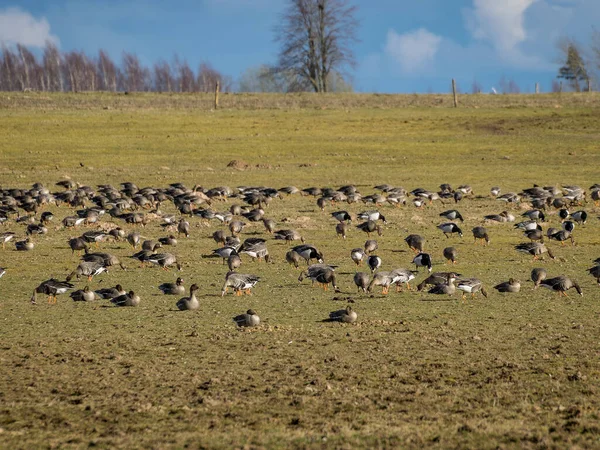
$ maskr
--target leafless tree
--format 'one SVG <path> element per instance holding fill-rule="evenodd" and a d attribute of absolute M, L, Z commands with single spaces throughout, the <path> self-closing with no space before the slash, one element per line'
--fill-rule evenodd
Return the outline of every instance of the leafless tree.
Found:
<path fill-rule="evenodd" d="M 482 87 L 480 83 L 475 79 L 474 79 L 471 86 L 471 93 L 474 94 L 478 94 L 482 92 Z"/>
<path fill-rule="evenodd" d="M 127 91 L 132 92 L 148 90 L 149 84 L 149 78 L 150 74 L 147 68 L 143 67 L 136 54 L 133 53 L 123 52 L 122 62 L 123 76 L 123 88 Z"/>
<path fill-rule="evenodd" d="M 231 91 L 232 85 L 232 80 L 228 77 L 226 77 L 216 70 L 209 63 L 204 62 L 199 65 L 196 83 L 199 91 L 202 92 L 213 92 L 217 81 L 219 81 L 221 92 L 227 92 Z"/>
<path fill-rule="evenodd" d="M 2 49 L 2 58 L 0 70 L 0 86 L 3 91 L 11 91 L 17 89 L 17 81 L 19 68 L 18 57 L 9 49 L 3 44 Z"/>
<path fill-rule="evenodd" d="M 117 83 L 119 76 L 119 70 L 118 68 L 110 57 L 107 52 L 101 49 L 98 55 L 97 69 L 99 77 L 98 88 L 100 90 L 111 91 L 115 92 L 117 89 Z"/>
<path fill-rule="evenodd" d="M 193 71 L 186 60 L 181 61 L 177 55 L 174 58 L 174 62 L 175 70 L 177 78 L 178 90 L 180 92 L 194 92 L 198 90 L 197 87 L 196 78 Z"/>
<path fill-rule="evenodd" d="M 329 92 L 330 73 L 334 70 L 341 74 L 348 68 L 355 67 L 354 55 L 351 47 L 356 41 L 358 23 L 355 17 L 356 7 L 351 5 L 349 0 L 288 0 L 288 6 L 281 19 L 281 25 L 276 28 L 276 41 L 281 45 L 276 71 L 292 73 L 295 78 L 296 89 L 309 87 L 316 92 Z"/>
<path fill-rule="evenodd" d="M 64 80 L 62 74 L 62 59 L 59 51 L 57 47 L 54 43 L 47 41 L 44 49 L 43 58 L 43 70 L 45 78 L 46 89 L 50 91 L 64 91 Z"/>
<path fill-rule="evenodd" d="M 154 89 L 159 92 L 172 92 L 174 89 L 174 79 L 172 71 L 169 63 L 163 60 L 158 61 L 160 62 L 155 63 L 153 69 L 154 85 Z"/>

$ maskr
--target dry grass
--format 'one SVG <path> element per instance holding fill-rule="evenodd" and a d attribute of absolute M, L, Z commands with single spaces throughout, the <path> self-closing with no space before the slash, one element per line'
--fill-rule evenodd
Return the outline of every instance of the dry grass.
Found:
<path fill-rule="evenodd" d="M 241 270 L 263 277 L 251 297 L 218 296 L 226 267 L 218 260 L 202 257 L 216 247 L 209 235 L 220 225 L 192 219 L 192 235 L 174 250 L 182 262 L 186 285 L 201 284 L 199 312 L 176 312 L 175 298 L 158 295 L 157 284 L 175 279 L 177 273 L 139 267 L 125 257 L 132 253 L 125 243 L 106 244 L 101 247 L 127 260 L 128 271 L 117 269 L 92 281 L 93 288 L 120 283 L 143 296 L 140 308 L 112 308 L 104 302 L 76 303 L 62 295 L 56 305 L 29 305 L 32 288 L 51 275 L 62 278 L 77 265 L 65 241 L 77 232 L 52 228 L 31 253 L 0 251 L 0 265 L 9 269 L 0 282 L 3 325 L 0 329 L 0 445 L 9 448 L 51 447 L 204 448 L 258 447 L 281 448 L 427 447 L 442 448 L 591 448 L 600 446 L 600 368 L 598 350 L 599 288 L 585 270 L 599 254 L 597 208 L 587 203 L 590 221 L 576 230 L 576 247 L 549 243 L 559 258 L 534 263 L 511 247 L 525 239 L 509 224 L 488 225 L 493 239 L 490 247 L 473 246 L 469 230 L 485 216 L 507 207 L 487 196 L 490 186 L 499 185 L 506 192 L 538 184 L 592 184 L 599 181 L 598 110 L 595 106 L 553 108 L 550 96 L 537 96 L 550 107 L 503 108 L 501 103 L 466 109 L 379 106 L 371 95 L 364 106 L 353 96 L 332 97 L 324 111 L 319 97 L 305 95 L 311 107 L 302 108 L 281 96 L 276 104 L 252 95 L 247 105 L 215 112 L 195 110 L 190 96 L 140 96 L 80 95 L 55 96 L 41 109 L 27 105 L 26 95 L 0 94 L 0 105 L 19 100 L 0 112 L 1 187 L 26 187 L 38 180 L 50 186 L 65 176 L 88 185 L 134 181 L 141 187 L 181 181 L 188 185 L 339 186 L 354 182 L 367 195 L 379 183 L 434 189 L 441 183 L 471 184 L 477 196 L 457 205 L 465 218 L 465 238 L 446 238 L 434 226 L 442 221 L 438 213 L 454 206 L 437 204 L 421 209 L 382 207 L 389 222 L 378 241 L 384 269 L 409 266 L 412 256 L 402 239 L 411 232 L 424 235 L 438 271 L 445 269 L 440 251 L 449 244 L 458 247 L 460 273 L 481 278 L 491 292 L 489 299 L 443 299 L 419 292 L 357 294 L 351 281 L 355 270 L 349 250 L 363 244 L 367 236 L 353 228 L 347 241 L 336 240 L 330 212 L 339 207 L 355 213 L 370 206 L 340 204 L 319 212 L 312 197 L 293 196 L 272 202 L 266 213 L 282 227 L 295 227 L 324 252 L 327 262 L 337 264 L 342 294 L 327 293 L 297 281 L 298 271 L 283 262 L 289 245 L 273 241 L 255 224 L 243 236 L 267 236 L 273 264 L 253 263 L 245 256 Z M 544 289 L 533 291 L 526 281 L 532 268 L 540 265 L 555 275 L 566 274 L 581 282 L 585 297 L 560 298 Z M 328 312 L 345 306 L 350 299 L 360 318 L 356 325 L 322 323 Z M 237 331 L 230 318 L 251 307 L 257 310 L 264 323 L 258 330 Z M 514 275 L 525 285 L 519 294 L 501 296 L 490 287 Z M 151 239 L 165 234 L 156 221 L 141 231 Z M 249 164 L 245 171 L 226 167 L 234 158 Z M 23 236 L 24 227 L 13 223 L 3 226 Z M 58 222 L 72 210 L 54 207 Z M 491 101 L 513 100 L 508 96 L 476 96 Z M 546 227 L 560 224 L 555 211 L 551 212 Z M 221 211 L 239 200 L 213 205 Z M 389 102 L 411 101 L 407 95 Z M 585 97 L 570 96 L 570 105 Z"/>

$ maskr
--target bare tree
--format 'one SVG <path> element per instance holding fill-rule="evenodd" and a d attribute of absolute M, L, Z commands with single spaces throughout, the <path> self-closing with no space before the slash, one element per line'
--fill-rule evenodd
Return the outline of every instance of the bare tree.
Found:
<path fill-rule="evenodd" d="M 115 92 L 117 89 L 117 83 L 119 72 L 119 70 L 106 51 L 101 49 L 99 52 L 97 65 L 99 77 L 98 89 Z"/>
<path fill-rule="evenodd" d="M 137 91 L 144 91 L 148 90 L 149 82 L 149 73 L 148 69 L 142 66 L 137 56 L 133 53 L 123 52 L 122 62 L 123 74 L 123 86 L 126 91 L 134 92 Z"/>
<path fill-rule="evenodd" d="M 232 80 L 228 77 L 226 77 L 212 67 L 209 63 L 204 62 L 199 65 L 197 80 L 197 87 L 200 92 L 213 92 L 217 81 L 219 81 L 221 92 L 227 92 L 231 91 L 232 85 Z"/>
<path fill-rule="evenodd" d="M 154 89 L 159 92 L 172 92 L 174 88 L 174 79 L 172 71 L 170 66 L 168 62 L 162 60 L 154 64 L 153 70 L 154 80 Z"/>
<path fill-rule="evenodd" d="M 19 68 L 18 57 L 9 49 L 3 44 L 2 49 L 2 58 L 0 70 L 0 88 L 4 91 L 11 91 L 16 89 Z"/>
<path fill-rule="evenodd" d="M 175 63 L 174 64 L 177 76 L 178 92 L 194 92 L 198 90 L 195 75 L 193 71 L 186 60 L 181 61 L 177 55 L 176 55 L 174 59 Z"/>
<path fill-rule="evenodd" d="M 276 40 L 281 46 L 276 70 L 293 74 L 297 85 L 305 88 L 310 87 L 316 92 L 329 92 L 330 73 L 334 70 L 341 74 L 345 69 L 354 67 L 355 63 L 351 45 L 356 42 L 356 32 L 359 24 L 355 18 L 356 7 L 351 5 L 348 0 L 288 0 L 288 7 L 281 19 L 281 25 L 276 30 Z"/>
<path fill-rule="evenodd" d="M 47 40 L 43 55 L 43 69 L 46 82 L 46 89 L 50 91 L 64 91 L 64 82 L 61 69 L 62 63 L 62 59 L 59 51 L 55 44 Z"/>

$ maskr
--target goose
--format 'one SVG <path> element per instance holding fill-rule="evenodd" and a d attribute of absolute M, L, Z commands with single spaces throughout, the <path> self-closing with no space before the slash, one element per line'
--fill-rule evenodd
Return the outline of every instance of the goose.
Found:
<path fill-rule="evenodd" d="M 292 250 L 291 250 L 286 253 L 286 260 L 290 265 L 294 265 L 295 269 L 299 267 L 299 262 L 302 258 L 296 251 Z"/>
<path fill-rule="evenodd" d="M 73 238 L 69 239 L 68 243 L 70 248 L 71 248 L 73 254 L 77 251 L 83 250 L 84 251 L 88 249 L 88 245 L 84 239 L 80 237 L 75 237 L 77 238 Z"/>
<path fill-rule="evenodd" d="M 600 284 L 600 265 L 595 265 L 595 266 L 586 270 L 595 278 L 596 278 L 597 283 Z"/>
<path fill-rule="evenodd" d="M 366 293 L 370 280 L 369 276 L 366 274 L 362 272 L 356 272 L 353 278 L 354 282 L 358 289 L 359 292 L 362 288 L 362 291 Z"/>
<path fill-rule="evenodd" d="M 575 227 L 575 222 L 569 220 L 565 220 L 562 224 L 562 229 L 570 233 L 571 233 L 574 231 Z"/>
<path fill-rule="evenodd" d="M 28 236 L 25 240 L 15 242 L 15 247 L 17 251 L 28 251 L 33 250 L 34 246 L 34 244 Z"/>
<path fill-rule="evenodd" d="M 76 276 L 78 280 L 82 275 L 87 277 L 89 282 L 91 282 L 93 277 L 107 271 L 107 268 L 104 264 L 97 261 L 82 261 L 73 272 L 72 272 L 67 276 L 66 281 L 70 282 L 73 277 Z"/>
<path fill-rule="evenodd" d="M 105 299 L 110 299 L 126 294 L 126 292 L 119 283 L 115 287 L 109 288 L 105 288 L 97 290 L 95 292 L 100 298 Z"/>
<path fill-rule="evenodd" d="M 166 237 L 162 237 L 158 239 L 159 243 L 164 246 L 164 245 L 173 246 L 177 246 L 178 241 L 177 240 L 174 235 L 170 235 Z"/>
<path fill-rule="evenodd" d="M 229 287 L 233 288 L 236 296 L 240 296 L 244 293 L 251 296 L 251 289 L 257 284 L 260 279 L 258 276 L 250 274 L 242 274 L 235 272 L 230 271 L 226 275 L 224 284 L 222 288 L 221 294 L 222 298 L 226 293 Z"/>
<path fill-rule="evenodd" d="M 452 295 L 456 292 L 456 287 L 454 283 L 456 279 L 454 278 L 456 277 L 449 275 L 445 283 L 438 284 L 434 285 L 431 289 L 427 292 L 431 294 L 444 295 Z"/>
<path fill-rule="evenodd" d="M 337 237 L 341 236 L 345 240 L 347 236 L 348 226 L 347 222 L 339 222 L 336 226 L 336 235 Z"/>
<path fill-rule="evenodd" d="M 564 241 L 569 240 L 571 241 L 572 245 L 576 245 L 575 244 L 574 240 L 570 231 L 565 230 L 561 230 L 548 236 L 548 238 L 554 240 L 558 241 L 563 245 L 564 245 Z"/>
<path fill-rule="evenodd" d="M 380 237 L 382 235 L 382 231 L 380 226 L 376 224 L 377 223 L 371 220 L 361 223 L 355 227 L 367 233 L 368 237 L 372 233 L 376 231 Z"/>
<path fill-rule="evenodd" d="M 531 273 L 531 279 L 534 283 L 534 289 L 537 289 L 541 282 L 547 278 L 547 271 L 543 268 L 534 268 Z"/>
<path fill-rule="evenodd" d="M 330 312 L 328 321 L 336 321 L 344 323 L 352 323 L 356 322 L 357 318 L 357 313 L 353 310 L 351 306 L 347 306 L 346 308 L 341 310 Z"/>
<path fill-rule="evenodd" d="M 387 223 L 386 218 L 378 211 L 374 210 L 372 211 L 367 211 L 357 214 L 357 218 L 368 221 L 372 221 L 374 222 L 378 220 L 382 221 L 385 225 Z"/>
<path fill-rule="evenodd" d="M 41 234 L 46 234 L 48 231 L 47 227 L 41 224 L 29 224 L 26 229 L 26 235 L 31 235 L 38 234 L 43 235 Z"/>
<path fill-rule="evenodd" d="M 77 216 L 68 216 L 63 219 L 62 223 L 63 227 L 68 228 L 70 228 L 78 226 L 84 223 L 85 222 L 85 218 L 81 218 Z"/>
<path fill-rule="evenodd" d="M 96 295 L 94 291 L 90 290 L 89 286 L 85 286 L 83 290 L 78 290 L 71 293 L 70 296 L 74 301 L 85 301 L 87 302 L 92 301 L 96 299 Z"/>
<path fill-rule="evenodd" d="M 448 239 L 450 234 L 457 233 L 461 238 L 463 235 L 462 231 L 455 223 L 451 222 L 441 224 L 436 227 L 441 230 Z"/>
<path fill-rule="evenodd" d="M 455 272 L 435 272 L 430 275 L 417 286 L 417 291 L 422 291 L 426 286 L 430 285 L 434 285 L 443 283 L 447 281 L 450 276 L 456 278 L 462 275 Z"/>
<path fill-rule="evenodd" d="M 402 268 L 391 270 L 390 275 L 392 279 L 392 283 L 396 284 L 396 291 L 399 292 L 401 284 L 406 284 L 409 291 L 411 289 L 409 284 L 411 280 L 415 279 L 415 273 L 410 270 Z"/>
<path fill-rule="evenodd" d="M 371 271 L 371 273 L 373 273 L 380 267 L 382 263 L 382 259 L 378 256 L 374 255 L 370 255 L 367 260 L 367 264 L 369 267 Z"/>
<path fill-rule="evenodd" d="M 31 303 L 36 305 L 37 297 L 37 293 L 48 295 L 48 303 L 56 303 L 56 299 L 57 295 L 63 294 L 74 287 L 74 285 L 68 282 L 63 282 L 53 278 L 43 282 L 37 287 L 35 289 L 31 298 Z"/>
<path fill-rule="evenodd" d="M 190 293 L 189 297 L 184 297 L 179 300 L 176 304 L 177 308 L 182 311 L 185 310 L 195 310 L 199 308 L 199 303 L 195 293 L 199 288 L 196 284 L 192 284 L 189 291 Z"/>
<path fill-rule="evenodd" d="M 130 233 L 129 233 L 126 238 L 127 242 L 131 245 L 134 250 L 140 242 L 141 238 L 140 232 L 134 231 Z"/>
<path fill-rule="evenodd" d="M 369 254 L 373 252 L 378 249 L 378 244 L 376 240 L 366 240 L 364 246 L 364 250 L 366 254 Z"/>
<path fill-rule="evenodd" d="M 375 274 L 371 280 L 367 288 L 367 292 L 371 292 L 374 286 L 382 286 L 382 294 L 387 295 L 389 291 L 389 287 L 392 283 L 393 279 L 391 272 L 385 271 L 380 271 Z"/>
<path fill-rule="evenodd" d="M 189 238 L 190 224 L 186 219 L 182 218 L 181 218 L 177 226 L 177 231 L 179 235 L 184 234 L 186 238 Z"/>
<path fill-rule="evenodd" d="M 452 264 L 455 264 L 456 262 L 457 253 L 457 249 L 453 247 L 447 247 L 443 249 L 443 255 L 446 259 L 447 260 L 452 262 Z"/>
<path fill-rule="evenodd" d="M 423 247 L 426 239 L 419 235 L 415 234 L 411 234 L 404 239 L 410 249 L 417 253 L 422 252 L 423 252 Z"/>
<path fill-rule="evenodd" d="M 257 327 L 260 323 L 260 318 L 254 310 L 250 309 L 245 313 L 236 316 L 232 319 L 238 327 Z"/>
<path fill-rule="evenodd" d="M 351 258 L 355 263 L 357 266 L 360 265 L 366 256 L 366 252 L 361 248 L 356 248 L 351 250 L 351 255 L 350 253 Z"/>
<path fill-rule="evenodd" d="M 532 209 L 527 211 L 522 214 L 523 217 L 527 217 L 530 220 L 534 220 L 534 221 L 538 220 L 542 222 L 545 222 L 545 216 L 544 214 L 541 210 L 537 209 Z"/>
<path fill-rule="evenodd" d="M 303 237 L 298 231 L 289 229 L 283 229 L 274 232 L 274 238 L 277 240 L 292 241 L 299 240 L 303 243 L 305 243 L 305 239 Z"/>
<path fill-rule="evenodd" d="M 238 253 L 231 253 L 227 260 L 228 267 L 230 271 L 233 271 L 241 266 L 242 262 L 242 261 Z"/>
<path fill-rule="evenodd" d="M 14 232 L 5 232 L 1 234 L 0 235 L 0 239 L 2 242 L 2 248 L 5 249 L 5 244 L 10 241 L 14 238 L 15 234 Z"/>
<path fill-rule="evenodd" d="M 180 295 L 184 294 L 186 290 L 183 284 L 184 280 L 180 277 L 178 277 L 175 283 L 163 283 L 157 287 L 163 294 L 168 295 Z"/>
<path fill-rule="evenodd" d="M 137 252 L 129 257 L 129 258 L 136 259 L 141 262 L 141 267 L 145 267 L 146 263 L 148 262 L 148 258 L 152 255 L 152 252 L 147 250 L 142 250 L 138 252 Z"/>
<path fill-rule="evenodd" d="M 519 281 L 514 279 L 515 278 L 510 278 L 509 281 L 500 283 L 493 287 L 499 292 L 504 293 L 518 293 L 520 290 L 521 285 Z"/>
<path fill-rule="evenodd" d="M 514 226 L 515 229 L 519 229 L 524 231 L 528 231 L 537 229 L 541 229 L 541 228 L 535 220 L 528 220 L 517 223 Z"/>
<path fill-rule="evenodd" d="M 4 276 L 6 272 L 6 268 L 4 268 L 0 267 L 0 277 L 1 279 L 3 275 Z"/>
<path fill-rule="evenodd" d="M 473 228 L 472 231 L 474 238 L 474 243 L 477 243 L 477 240 L 480 239 L 485 241 L 484 245 L 488 244 L 489 246 L 490 239 L 487 230 L 483 227 L 479 226 Z"/>
<path fill-rule="evenodd" d="M 492 197 L 497 197 L 500 195 L 501 189 L 500 187 L 496 186 L 492 187 L 491 186 L 490 193 Z"/>
<path fill-rule="evenodd" d="M 271 219 L 263 218 L 262 221 L 266 231 L 271 234 L 273 233 L 276 225 L 276 223 L 275 221 Z"/>
<path fill-rule="evenodd" d="M 566 276 L 562 275 L 560 276 L 540 281 L 540 286 L 553 290 L 558 292 L 559 296 L 563 295 L 568 298 L 566 291 L 574 287 L 579 295 L 583 296 L 582 290 L 576 282 L 574 282 Z"/>
<path fill-rule="evenodd" d="M 224 231 L 222 230 L 216 230 L 212 235 L 213 240 L 218 244 L 222 244 L 225 245 L 226 240 L 226 236 Z"/>
<path fill-rule="evenodd" d="M 262 221 L 263 215 L 264 217 L 265 211 L 261 208 L 257 208 L 241 214 L 244 217 L 251 222 L 257 222 Z"/>
<path fill-rule="evenodd" d="M 531 242 L 529 243 L 522 243 L 515 246 L 515 249 L 520 252 L 529 254 L 533 256 L 533 260 L 538 260 L 542 254 L 547 252 L 551 259 L 555 259 L 555 257 L 551 251 L 543 243 L 535 242 Z"/>
<path fill-rule="evenodd" d="M 175 265 L 180 272 L 182 270 L 182 266 L 177 260 L 176 256 L 170 253 L 161 253 L 159 254 L 153 254 L 147 257 L 147 261 L 153 264 L 160 266 L 164 270 L 168 270 L 169 266 Z"/>
<path fill-rule="evenodd" d="M 255 259 L 261 260 L 263 257 L 267 264 L 270 260 L 269 254 L 265 241 L 257 241 L 253 242 L 246 240 L 242 245 L 238 253 L 244 253 L 250 256 L 254 262 Z"/>
<path fill-rule="evenodd" d="M 463 292 L 462 298 L 465 299 L 465 294 L 470 292 L 472 299 L 477 292 L 482 292 L 483 296 L 487 298 L 488 294 L 482 283 L 480 279 L 474 278 L 463 278 L 458 280 L 456 287 Z"/>
<path fill-rule="evenodd" d="M 351 222 L 352 218 L 350 214 L 346 211 L 337 211 L 331 213 L 331 216 L 340 222 Z"/>
<path fill-rule="evenodd" d="M 278 189 L 279 193 L 280 192 L 290 195 L 299 193 L 300 191 L 297 187 L 293 186 L 288 186 Z"/>
<path fill-rule="evenodd" d="M 235 236 L 241 233 L 243 229 L 246 225 L 247 224 L 241 221 L 236 220 L 230 222 L 228 227 L 233 236 Z"/>
<path fill-rule="evenodd" d="M 82 257 L 82 261 L 97 261 L 102 263 L 107 269 L 110 267 L 116 266 L 118 265 L 121 269 L 126 270 L 126 268 L 117 257 L 109 253 L 87 253 L 87 251 Z"/>
<path fill-rule="evenodd" d="M 307 270 L 301 273 L 298 280 L 302 282 L 305 277 L 311 279 L 313 283 L 316 282 L 323 287 L 326 292 L 327 286 L 331 283 L 333 288 L 335 292 L 340 292 L 340 291 L 336 283 L 336 278 L 335 274 L 334 267 L 322 264 L 315 264 L 308 267 Z"/>
<path fill-rule="evenodd" d="M 532 242 L 537 241 L 543 242 L 544 236 L 543 230 L 539 229 L 537 229 L 533 230 L 525 231 L 524 234 L 527 238 L 531 240 Z"/>
<path fill-rule="evenodd" d="M 110 300 L 114 305 L 121 307 L 137 307 L 140 303 L 141 300 L 139 296 L 135 294 L 134 290 L 130 290 L 128 293 L 115 297 Z"/>
<path fill-rule="evenodd" d="M 230 247 L 226 246 L 228 247 L 222 247 L 218 249 L 213 250 L 212 253 L 221 257 L 224 265 L 227 259 L 233 254 L 237 254 L 236 248 L 234 247 Z"/>
<path fill-rule="evenodd" d="M 155 252 L 158 248 L 162 248 L 162 244 L 160 242 L 153 240 L 144 240 L 142 243 L 142 250 L 148 250 L 152 252 Z"/>
<path fill-rule="evenodd" d="M 415 256 L 412 262 L 416 265 L 418 271 L 419 266 L 420 267 L 426 267 L 429 273 L 430 271 L 431 274 L 432 268 L 432 261 L 430 255 L 427 253 L 423 253 L 421 252 Z"/>
<path fill-rule="evenodd" d="M 449 210 L 443 212 L 438 215 L 449 220 L 455 220 L 457 219 L 464 223 L 464 220 L 462 216 L 458 210 L 455 209 Z"/>
<path fill-rule="evenodd" d="M 102 231 L 96 231 L 93 230 L 85 232 L 80 237 L 88 243 L 93 243 L 97 246 L 99 242 L 102 242 L 106 240 L 109 236 L 108 234 Z"/>
<path fill-rule="evenodd" d="M 293 247 L 292 250 L 296 252 L 301 257 L 306 260 L 307 266 L 310 262 L 310 260 L 315 259 L 322 264 L 324 259 L 323 254 L 314 247 L 313 245 L 303 244 L 298 246 Z"/>

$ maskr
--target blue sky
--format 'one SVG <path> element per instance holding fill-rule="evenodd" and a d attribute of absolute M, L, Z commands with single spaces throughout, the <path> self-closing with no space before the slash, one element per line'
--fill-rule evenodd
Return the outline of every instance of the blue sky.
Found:
<path fill-rule="evenodd" d="M 558 68 L 556 42 L 562 36 L 571 37 L 588 46 L 594 25 L 600 27 L 600 0 L 354 0 L 360 25 L 355 52 L 358 65 L 352 73 L 355 90 L 373 92 L 448 92 L 451 77 L 457 78 L 461 90 L 469 92 L 474 79 L 488 92 L 503 77 L 516 81 L 524 92 L 531 91 L 536 81 L 540 82 L 543 90 L 548 90 Z M 43 45 L 46 39 L 53 39 L 64 52 L 75 49 L 94 55 L 103 47 L 117 60 L 123 50 L 136 52 L 143 62 L 149 65 L 161 58 L 171 60 L 174 53 L 187 60 L 194 69 L 204 60 L 235 80 L 249 67 L 276 62 L 277 46 L 273 40 L 273 30 L 286 3 L 282 0 L 120 0 L 0 0 L 0 39 L 9 45 L 20 42 L 34 49 Z"/>

